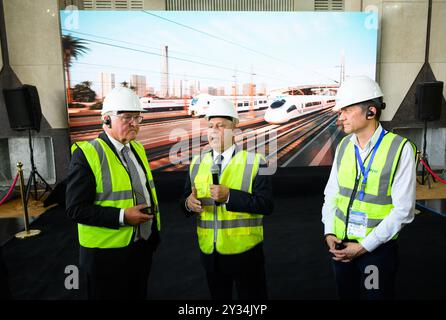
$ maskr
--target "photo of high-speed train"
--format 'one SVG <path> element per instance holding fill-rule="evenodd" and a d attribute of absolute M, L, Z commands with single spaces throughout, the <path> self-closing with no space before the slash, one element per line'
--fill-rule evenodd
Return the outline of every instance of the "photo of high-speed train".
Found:
<path fill-rule="evenodd" d="M 242 112 L 251 110 L 250 104 L 252 104 L 252 110 L 258 110 L 267 109 L 269 105 L 269 99 L 265 96 L 215 96 L 208 94 L 202 93 L 197 95 L 190 101 L 188 111 L 188 115 L 193 116 L 204 116 L 206 113 L 211 101 L 217 99 L 226 99 L 232 101 L 237 108 L 237 112 Z"/>
<path fill-rule="evenodd" d="M 152 97 L 140 97 L 140 101 L 144 109 L 148 112 L 157 112 L 166 111 L 181 110 L 186 109 L 190 99 L 155 99 Z"/>
<path fill-rule="evenodd" d="M 285 123 L 292 119 L 296 118 L 308 113 L 318 110 L 335 106 L 335 97 L 330 95 L 285 95 L 275 97 L 265 113 L 264 118 L 266 122 L 273 124 L 278 124 Z"/>

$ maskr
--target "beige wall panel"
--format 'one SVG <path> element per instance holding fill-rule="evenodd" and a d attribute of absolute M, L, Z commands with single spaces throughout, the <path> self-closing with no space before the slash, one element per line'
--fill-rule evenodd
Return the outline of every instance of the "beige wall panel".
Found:
<path fill-rule="evenodd" d="M 418 74 L 423 64 L 424 63 L 380 63 L 380 84 L 384 94 L 384 100 L 387 106 L 382 115 L 381 120 L 386 121 L 391 121 L 408 91 L 414 80 Z"/>
<path fill-rule="evenodd" d="M 35 85 L 38 90 L 42 112 L 52 128 L 66 128 L 68 118 L 65 98 L 64 79 L 62 71 L 62 66 L 56 65 L 37 65 L 33 66 L 13 66 L 14 71 L 21 81 L 23 83 Z"/>
<path fill-rule="evenodd" d="M 430 38 L 429 61 L 432 63 L 446 63 L 446 43 L 445 39 L 446 35 L 446 0 L 440 2 L 438 1 L 433 1 L 432 9 L 431 32 Z"/>
<path fill-rule="evenodd" d="M 58 0 L 6 0 L 4 2 L 5 16 L 10 62 L 14 71 L 22 83 L 37 85 L 43 114 L 52 128 L 67 128 L 67 111 L 65 105 L 64 80 L 59 23 Z"/>
<path fill-rule="evenodd" d="M 426 37 L 427 19 L 427 12 L 428 6 L 427 1 L 391 1 L 382 3 L 382 18 L 380 62 L 386 63 L 399 62 L 411 63 L 424 61 Z"/>
<path fill-rule="evenodd" d="M 416 3 L 414 2 L 423 3 L 428 3 L 428 0 L 382 0 L 382 2 L 386 2 L 395 3 L 395 2 L 400 3 Z"/>
<path fill-rule="evenodd" d="M 347 12 L 352 12 L 361 11 L 361 1 L 355 0 L 344 0 L 344 11 Z"/>
<path fill-rule="evenodd" d="M 6 31 L 7 29 L 8 46 L 11 65 L 34 65 L 62 63 L 58 10 L 57 0 L 41 0 L 37 1 L 27 0 L 4 0 Z"/>
<path fill-rule="evenodd" d="M 381 7 L 382 1 L 380 0 L 364 0 L 362 1 L 363 5 L 363 11 L 367 6 L 372 5 L 379 7 Z"/>
<path fill-rule="evenodd" d="M 443 81 L 445 84 L 443 88 L 443 96 L 446 97 L 446 63 L 432 63 L 430 64 L 435 77 L 438 81 Z"/>
<path fill-rule="evenodd" d="M 314 0 L 294 0 L 294 10 L 297 11 L 314 11 Z"/>
<path fill-rule="evenodd" d="M 144 6 L 143 6 L 145 10 L 165 10 L 166 8 L 165 4 L 165 0 L 144 0 Z"/>

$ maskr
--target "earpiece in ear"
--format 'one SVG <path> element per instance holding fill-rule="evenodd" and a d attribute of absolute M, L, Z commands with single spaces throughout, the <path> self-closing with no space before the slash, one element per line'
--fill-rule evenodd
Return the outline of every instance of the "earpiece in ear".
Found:
<path fill-rule="evenodd" d="M 111 120 L 109 116 L 108 118 L 104 119 L 104 122 L 102 122 L 110 128 L 111 128 Z"/>
<path fill-rule="evenodd" d="M 375 113 L 369 108 L 367 112 L 366 117 L 367 119 L 372 118 L 375 116 Z"/>

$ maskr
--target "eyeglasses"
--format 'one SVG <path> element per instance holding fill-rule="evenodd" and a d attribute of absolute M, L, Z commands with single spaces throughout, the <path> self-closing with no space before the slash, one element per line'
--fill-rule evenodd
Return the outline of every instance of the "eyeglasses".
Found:
<path fill-rule="evenodd" d="M 112 114 L 113 116 L 121 118 L 121 121 L 126 124 L 127 124 L 133 121 L 138 124 L 139 124 L 142 122 L 143 118 L 143 116 L 139 115 L 133 115 L 123 114 L 115 115 L 117 114 Z"/>

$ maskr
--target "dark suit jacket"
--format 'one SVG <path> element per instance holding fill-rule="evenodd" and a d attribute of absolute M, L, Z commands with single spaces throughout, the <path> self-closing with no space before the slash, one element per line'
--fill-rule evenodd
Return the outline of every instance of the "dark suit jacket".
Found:
<path fill-rule="evenodd" d="M 69 217 L 78 223 L 95 226 L 117 229 L 119 228 L 119 218 L 120 208 L 104 207 L 94 204 L 96 191 L 96 184 L 94 175 L 90 167 L 82 150 L 78 147 L 73 154 L 70 164 L 67 180 L 66 199 L 66 212 Z M 156 218 L 154 218 L 152 225 L 152 233 L 147 241 L 155 248 L 158 244 L 160 240 L 159 233 L 156 227 Z M 103 131 L 98 137 L 106 142 L 120 159 L 113 145 Z M 102 249 L 92 249 L 81 247 L 81 256 L 92 254 Z M 133 148 L 131 148 L 144 171 L 145 170 L 141 160 Z M 151 195 L 150 189 L 147 182 L 146 187 Z"/>
<path fill-rule="evenodd" d="M 271 176 L 267 175 L 261 175 L 257 174 L 253 181 L 252 194 L 243 191 L 231 189 L 228 203 L 226 204 L 226 208 L 231 211 L 238 212 L 245 212 L 254 214 L 271 215 L 274 208 Z M 214 254 L 207 254 L 201 253 L 201 260 L 207 271 L 221 270 L 225 270 L 229 272 L 245 269 L 251 269 L 260 263 L 264 264 L 263 247 L 262 242 L 253 248 L 243 253 L 234 255 L 223 255 L 219 254 L 214 250 Z M 183 196 L 180 200 L 180 205 L 187 218 L 196 214 L 187 210 L 185 204 L 187 198 L 191 192 L 191 188 L 190 175 L 188 174 L 185 184 Z M 266 163 L 261 163 L 259 167 L 266 167 Z"/>

